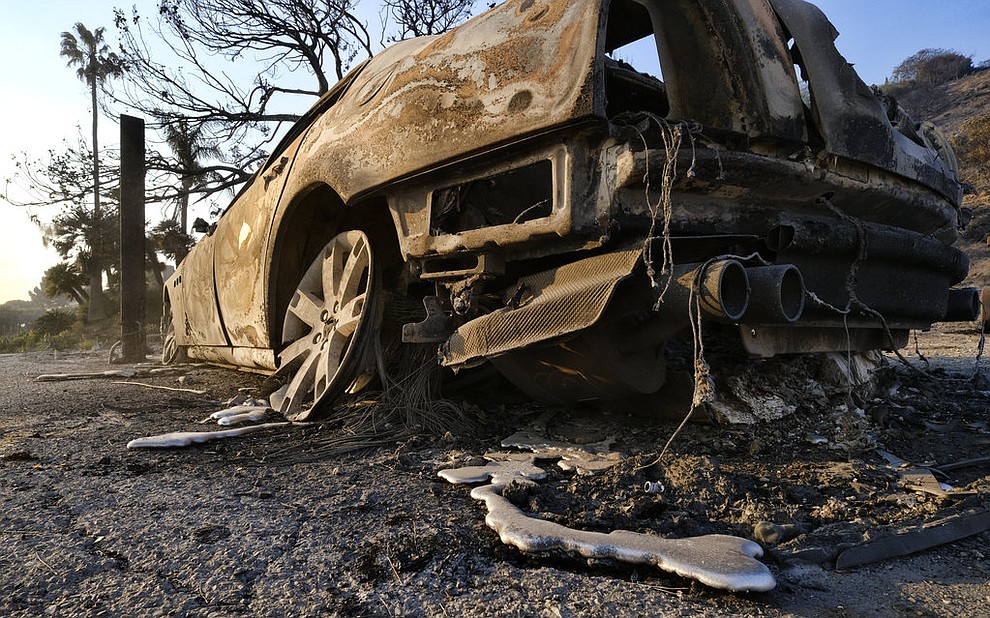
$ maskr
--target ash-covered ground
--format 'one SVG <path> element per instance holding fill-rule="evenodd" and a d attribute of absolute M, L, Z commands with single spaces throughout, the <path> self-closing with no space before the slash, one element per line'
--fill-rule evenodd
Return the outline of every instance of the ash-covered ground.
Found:
<path fill-rule="evenodd" d="M 990 387 L 975 368 L 979 336 L 969 324 L 923 333 L 906 353 L 910 367 L 888 355 L 870 386 L 857 385 L 835 360 L 791 361 L 755 370 L 713 358 L 720 404 L 700 412 L 678 432 L 691 380 L 673 380 L 661 399 L 554 411 L 470 386 L 451 396 L 460 413 L 458 426 L 445 435 L 409 435 L 398 427 L 383 427 L 376 444 L 368 436 L 349 434 L 332 424 L 278 429 L 180 449 L 127 450 L 128 440 L 167 432 L 220 430 L 201 421 L 232 397 L 265 388 L 259 375 L 191 366 L 176 372 L 52 382 L 33 382 L 38 374 L 106 371 L 104 354 L 51 352 L 0 356 L 0 536 L 0 611 L 3 615 L 212 616 L 267 615 L 583 616 L 588 615 L 979 615 L 990 599 L 988 534 L 978 533 L 904 557 L 839 570 L 845 550 L 864 546 L 883 558 L 886 544 L 867 544 L 902 533 L 922 544 L 977 517 L 990 506 Z M 562 470 L 554 458 L 537 459 L 548 478 L 510 491 L 512 502 L 531 516 L 593 533 L 621 529 L 677 539 L 717 532 L 759 541 L 778 586 L 768 593 L 722 592 L 658 569 L 551 553 L 530 555 L 502 544 L 485 522 L 484 505 L 436 475 L 442 469 L 485 463 L 485 453 L 508 450 L 500 442 L 519 431 L 570 444 L 604 444 L 622 456 L 616 465 L 595 476 Z M 197 391 L 151 389 L 121 381 Z"/>

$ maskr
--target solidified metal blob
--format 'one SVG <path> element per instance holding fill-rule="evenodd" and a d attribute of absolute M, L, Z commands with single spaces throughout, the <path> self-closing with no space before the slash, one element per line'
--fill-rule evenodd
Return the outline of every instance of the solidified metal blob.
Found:
<path fill-rule="evenodd" d="M 234 406 L 212 413 L 207 420 L 215 420 L 219 425 L 226 426 L 234 425 L 245 422 L 254 422 L 260 420 L 272 412 L 272 408 L 263 401 L 250 400 L 243 404 Z"/>
<path fill-rule="evenodd" d="M 121 377 L 125 378 L 134 377 L 137 373 L 134 368 L 129 367 L 125 368 L 109 370 L 101 372 L 79 373 L 43 374 L 35 377 L 34 382 L 57 381 L 65 381 L 87 379 L 110 378 Z"/>
<path fill-rule="evenodd" d="M 581 475 L 593 475 L 613 467 L 625 458 L 624 454 L 610 450 L 615 441 L 614 437 L 609 437 L 601 441 L 582 445 L 566 442 L 547 439 L 544 435 L 545 431 L 545 419 L 543 425 L 535 426 L 512 435 L 502 441 L 501 446 L 529 450 L 532 454 L 528 456 L 531 461 L 537 459 L 558 459 L 557 465 L 563 470 Z M 494 453 L 484 455 L 489 459 L 506 459 L 505 454 Z"/>
<path fill-rule="evenodd" d="M 711 587 L 736 591 L 768 591 L 775 587 L 775 579 L 766 566 L 755 559 L 763 555 L 762 548 L 755 542 L 727 535 L 708 535 L 684 539 L 666 539 L 619 529 L 608 534 L 576 530 L 548 521 L 529 517 L 500 494 L 500 489 L 492 484 L 472 489 L 471 497 L 484 501 L 488 510 L 486 524 L 498 533 L 503 543 L 513 546 L 524 552 L 566 551 L 588 558 L 608 558 L 634 564 L 646 564 L 696 580 Z"/>
<path fill-rule="evenodd" d="M 248 408 L 238 414 L 231 415 L 218 419 L 217 424 L 223 426 L 228 426 L 235 425 L 246 422 L 254 422 L 264 419 L 272 410 L 267 406 L 257 406 L 259 407 Z"/>
<path fill-rule="evenodd" d="M 498 487 L 504 487 L 514 480 L 522 482 L 532 482 L 546 477 L 546 472 L 532 463 L 532 455 L 528 461 L 492 461 L 484 466 L 474 466 L 452 469 L 441 470 L 438 475 L 453 484 L 476 484 L 491 480 L 491 486 Z"/>
<path fill-rule="evenodd" d="M 494 462 L 527 462 L 535 465 L 535 460 L 557 460 L 557 466 L 565 471 L 590 476 L 611 468 L 625 459 L 624 455 L 618 452 L 598 453 L 592 453 L 585 451 L 574 445 L 574 448 L 562 450 L 558 449 L 535 450 L 529 453 L 491 452 L 485 453 L 484 458 Z"/>
<path fill-rule="evenodd" d="M 539 427 L 533 427 L 513 434 L 502 440 L 501 445 L 507 448 L 516 448 L 533 452 L 554 453 L 558 454 L 562 452 L 581 451 L 587 454 L 607 454 L 611 452 L 611 446 L 615 442 L 615 438 L 611 436 L 601 441 L 582 445 L 545 438 L 545 428 Z"/>
<path fill-rule="evenodd" d="M 625 457 L 619 453 L 611 453 L 604 455 L 591 455 L 578 451 L 574 452 L 568 452 L 561 455 L 561 460 L 557 462 L 558 467 L 567 472 L 574 472 L 579 475 L 586 476 L 594 475 L 609 469 L 621 462 Z"/>
<path fill-rule="evenodd" d="M 513 481 L 530 483 L 545 478 L 547 473 L 532 463 L 539 455 L 502 453 L 509 459 L 491 462 L 486 465 L 443 470 L 438 475 L 454 484 L 481 483 L 491 478 L 491 484 L 475 487 L 470 494 L 473 498 L 484 501 L 487 509 L 486 524 L 498 533 L 502 542 L 525 552 L 563 551 L 589 558 L 608 558 L 632 564 L 646 564 L 693 579 L 712 587 L 734 591 L 765 591 L 773 589 L 776 583 L 768 568 L 756 560 L 763 552 L 759 544 L 745 539 L 724 535 L 708 535 L 685 539 L 666 539 L 619 529 L 608 534 L 576 530 L 548 521 L 530 517 L 501 495 L 502 489 Z"/>
<path fill-rule="evenodd" d="M 288 422 L 277 422 L 212 432 L 176 432 L 147 437 L 139 438 L 131 441 L 126 445 L 128 449 L 147 448 L 166 448 L 185 447 L 195 443 L 202 443 L 214 440 L 240 436 L 264 429 L 284 427 L 292 424 Z"/>

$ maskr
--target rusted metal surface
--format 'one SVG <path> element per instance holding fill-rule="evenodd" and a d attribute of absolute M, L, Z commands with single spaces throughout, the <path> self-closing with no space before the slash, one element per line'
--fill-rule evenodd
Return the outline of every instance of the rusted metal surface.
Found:
<path fill-rule="evenodd" d="M 304 272 L 330 240 L 352 230 L 367 235 L 390 295 L 429 310 L 396 329 L 410 342 L 440 344 L 443 364 L 460 368 L 489 360 L 550 401 L 651 392 L 663 385 L 665 341 L 711 320 L 738 325 L 737 335 L 752 356 L 904 346 L 907 330 L 966 317 L 976 305 L 975 291 L 949 289 L 965 278 L 968 262 L 956 248 L 960 192 L 953 152 L 932 125 L 913 123 L 892 100 L 866 86 L 834 47 L 835 30 L 817 8 L 801 0 L 600 0 L 510 0 L 443 35 L 399 42 L 347 75 L 296 125 L 166 287 L 176 342 L 193 357 L 275 371 L 284 321 Z M 629 64 L 621 47 L 638 40 L 653 43 L 663 76 L 647 75 Z M 803 103 L 800 85 L 806 78 L 812 99 Z M 352 374 L 355 367 L 342 367 L 329 381 Z"/>
<path fill-rule="evenodd" d="M 741 340 L 747 352 L 754 357 L 770 358 L 779 354 L 805 354 L 840 350 L 854 352 L 905 347 L 908 342 L 908 330 L 894 329 L 888 333 L 879 328 L 855 328 L 847 329 L 839 327 L 791 327 L 772 325 L 752 325 L 744 323 L 740 324 Z"/>
<path fill-rule="evenodd" d="M 530 257 L 542 253 L 557 253 L 564 249 L 574 250 L 599 246 L 601 236 L 607 231 L 598 224 L 608 213 L 611 200 L 586 201 L 587 192 L 594 188 L 573 179 L 586 178 L 598 172 L 596 162 L 599 153 L 577 139 L 584 132 L 574 131 L 564 140 L 527 150 L 522 156 L 493 158 L 486 161 L 470 162 L 455 175 L 429 175 L 404 184 L 400 189 L 388 192 L 389 201 L 394 207 L 401 249 L 406 256 L 418 256 L 480 250 L 492 245 L 513 247 L 516 252 L 531 252 Z M 437 234 L 430 226 L 435 190 L 454 186 L 468 186 L 514 169 L 524 168 L 539 161 L 549 164 L 544 181 L 551 185 L 552 207 L 547 216 L 519 224 L 494 225 L 450 233 Z M 581 202 L 581 208 L 572 206 Z"/>
<path fill-rule="evenodd" d="M 516 299 L 503 309 L 472 321 L 456 331 L 442 349 L 442 362 L 446 365 L 464 365 L 517 348 L 562 336 L 588 327 L 598 321 L 616 285 L 630 275 L 640 257 L 639 250 L 626 250 L 576 262 L 522 279 Z"/>
<path fill-rule="evenodd" d="M 740 321 L 745 322 L 789 324 L 797 321 L 803 314 L 807 292 L 800 272 L 793 264 L 758 267 L 747 270 L 751 294 L 749 306 Z"/>
<path fill-rule="evenodd" d="M 735 132 L 754 138 L 772 137 L 795 142 L 804 141 L 806 134 L 800 95 L 782 27 L 765 0 L 733 0 L 726 2 L 700 2 L 696 0 L 659 0 L 644 3 L 655 28 L 660 56 L 671 104 L 670 117 L 695 120 L 707 127 Z"/>
<path fill-rule="evenodd" d="M 217 240 L 212 234 L 203 237 L 178 267 L 173 275 L 165 283 L 164 295 L 166 304 L 170 305 L 175 329 L 175 340 L 179 346 L 229 346 L 217 305 L 213 263 L 213 248 Z"/>
<path fill-rule="evenodd" d="M 268 285 L 270 262 L 258 258 L 265 254 L 271 235 L 272 216 L 282 195 L 282 190 L 291 172 L 297 146 L 295 143 L 270 164 L 222 217 L 214 234 L 218 240 L 214 250 L 214 265 L 217 287 L 217 300 L 230 343 L 234 347 L 271 347 L 268 306 L 270 301 Z"/>
<path fill-rule="evenodd" d="M 443 35 L 401 42 L 380 53 L 368 64 L 340 100 L 317 121 L 301 147 L 298 183 L 327 182 L 347 201 L 359 193 L 446 160 L 457 158 L 520 136 L 548 129 L 593 114 L 593 69 L 598 40 L 599 2 L 509 1 Z"/>
<path fill-rule="evenodd" d="M 809 80 L 817 127 L 825 141 L 827 150 L 832 154 L 872 165 L 917 181 L 937 191 L 954 204 L 958 204 L 962 196 L 961 188 L 949 166 L 939 158 L 936 150 L 928 145 L 921 134 L 907 136 L 894 128 L 879 99 L 838 52 L 832 42 L 839 34 L 818 7 L 802 0 L 769 0 L 772 6 L 793 38 L 799 61 Z"/>

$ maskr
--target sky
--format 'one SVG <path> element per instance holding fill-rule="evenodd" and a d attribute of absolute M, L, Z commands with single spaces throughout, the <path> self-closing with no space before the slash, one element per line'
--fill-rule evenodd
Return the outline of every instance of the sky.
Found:
<path fill-rule="evenodd" d="M 92 30 L 105 25 L 109 42 L 114 43 L 113 7 L 137 5 L 143 15 L 154 15 L 156 0 L 92 0 L 82 3 L 77 0 L 40 0 L 36 3 L 0 0 L 0 57 L 6 58 L 0 83 L 0 194 L 15 191 L 5 182 L 15 174 L 12 161 L 26 151 L 31 158 L 43 158 L 49 149 L 59 149 L 64 138 L 74 142 L 79 134 L 89 135 L 89 97 L 85 87 L 58 54 L 60 33 L 70 29 L 78 20 Z M 836 46 L 868 84 L 881 83 L 903 59 L 924 48 L 948 48 L 973 57 L 975 63 L 990 59 L 990 0 L 815 0 L 841 32 Z M 54 251 L 43 246 L 40 230 L 29 220 L 27 211 L 0 200 L 0 304 L 13 299 L 28 299 L 28 291 L 38 285 L 45 270 L 59 260 Z M 118 126 L 101 117 L 101 143 L 111 144 L 117 142 Z M 156 207 L 148 207 L 148 217 L 156 215 Z M 35 213 L 44 218 L 51 214 L 39 209 Z"/>

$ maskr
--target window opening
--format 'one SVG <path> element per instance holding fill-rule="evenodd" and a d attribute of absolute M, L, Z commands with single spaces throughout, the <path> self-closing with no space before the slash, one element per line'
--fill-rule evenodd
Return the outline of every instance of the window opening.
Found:
<path fill-rule="evenodd" d="M 634 2 L 618 0 L 612 4 L 606 37 L 605 78 L 606 116 L 613 117 L 624 112 L 648 112 L 663 117 L 669 113 L 669 104 L 665 86 L 662 80 L 662 73 L 656 41 L 649 13 L 643 5 Z"/>

